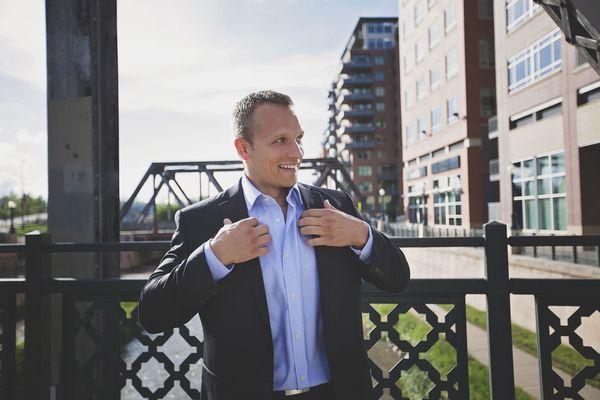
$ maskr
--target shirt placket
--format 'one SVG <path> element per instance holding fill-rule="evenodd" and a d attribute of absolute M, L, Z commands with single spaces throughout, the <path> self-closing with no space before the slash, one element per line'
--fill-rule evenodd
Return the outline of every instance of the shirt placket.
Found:
<path fill-rule="evenodd" d="M 294 364 L 298 388 L 306 388 L 310 386 L 308 378 L 308 365 L 306 357 L 306 352 L 304 332 L 303 310 L 298 259 L 298 249 L 295 232 L 295 206 L 290 202 L 288 207 L 284 233 L 283 256 L 283 271 L 287 285 L 287 291 L 288 309 L 292 340 L 292 345 L 294 357 Z"/>

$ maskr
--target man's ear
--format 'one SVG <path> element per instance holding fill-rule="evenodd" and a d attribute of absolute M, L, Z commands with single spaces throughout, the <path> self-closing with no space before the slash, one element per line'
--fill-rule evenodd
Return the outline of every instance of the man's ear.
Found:
<path fill-rule="evenodd" d="M 234 141 L 234 145 L 236 149 L 239 156 L 245 161 L 249 159 L 250 157 L 248 153 L 248 149 L 250 145 L 247 141 L 241 138 L 237 137 Z"/>

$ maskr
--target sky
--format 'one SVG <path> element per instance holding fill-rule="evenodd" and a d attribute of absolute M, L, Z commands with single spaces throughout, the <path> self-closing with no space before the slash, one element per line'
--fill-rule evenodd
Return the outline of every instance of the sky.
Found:
<path fill-rule="evenodd" d="M 118 27 L 120 151 L 120 198 L 127 199 L 151 163 L 155 161 L 198 161 L 237 158 L 232 142 L 230 115 L 235 102 L 251 91 L 273 89 L 289 94 L 295 102 L 295 109 L 305 133 L 305 157 L 319 157 L 321 135 L 327 123 L 327 88 L 339 70 L 341 53 L 360 16 L 397 16 L 397 0 L 175 0 L 168 2 L 153 0 L 119 0 L 117 14 Z M 25 192 L 47 197 L 47 166 L 45 17 L 43 0 L 0 0 L 0 194 Z"/>

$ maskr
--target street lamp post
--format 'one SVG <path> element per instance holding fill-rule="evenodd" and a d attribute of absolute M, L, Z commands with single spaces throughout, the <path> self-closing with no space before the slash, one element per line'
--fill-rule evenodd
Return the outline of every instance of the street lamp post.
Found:
<path fill-rule="evenodd" d="M 385 205 L 384 201 L 384 197 L 386 193 L 384 188 L 382 186 L 379 190 L 380 202 L 380 210 L 382 218 L 382 220 L 385 220 L 385 211 L 384 209 Z"/>
<path fill-rule="evenodd" d="M 14 214 L 16 206 L 16 204 L 14 201 L 10 200 L 9 202 L 8 200 L 8 207 L 10 211 L 10 225 L 9 234 L 15 234 L 16 232 L 14 225 Z"/>

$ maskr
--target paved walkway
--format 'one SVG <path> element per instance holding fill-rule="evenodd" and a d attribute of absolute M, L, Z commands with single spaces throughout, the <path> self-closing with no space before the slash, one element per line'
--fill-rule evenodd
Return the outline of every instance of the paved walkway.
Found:
<path fill-rule="evenodd" d="M 530 354 L 513 346 L 513 361 L 515 373 L 515 385 L 519 387 L 532 396 L 537 399 L 541 398 L 540 391 L 539 370 L 538 359 Z M 487 331 L 471 323 L 467 323 L 467 345 L 469 354 L 478 361 L 489 367 L 488 350 L 488 342 Z M 600 400 L 600 390 L 587 384 L 580 392 L 584 399 L 589 400 Z M 432 310 L 441 318 L 446 314 L 445 310 L 434 305 L 429 305 Z M 562 377 L 567 386 L 570 384 L 571 376 L 559 370 L 555 370 Z"/>

